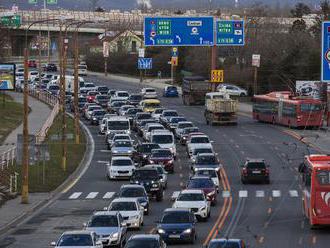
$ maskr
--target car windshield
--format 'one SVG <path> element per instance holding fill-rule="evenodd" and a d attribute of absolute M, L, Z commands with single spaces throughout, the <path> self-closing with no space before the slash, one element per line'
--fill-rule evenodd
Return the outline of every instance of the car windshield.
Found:
<path fill-rule="evenodd" d="M 177 199 L 177 201 L 204 201 L 204 195 L 201 193 L 183 193 L 185 194 L 180 194 Z"/>
<path fill-rule="evenodd" d="M 153 112 L 156 114 L 161 114 L 162 113 L 164 109 L 157 109 Z"/>
<path fill-rule="evenodd" d="M 216 164 L 217 162 L 217 160 L 215 156 L 198 156 L 196 160 L 196 163 L 199 164 Z M 198 152 L 201 153 L 203 153 L 203 151 Z"/>
<path fill-rule="evenodd" d="M 160 148 L 161 147 L 157 144 L 141 144 L 143 145 L 139 145 L 137 149 L 138 152 L 143 153 L 151 153 L 151 150 L 154 149 Z"/>
<path fill-rule="evenodd" d="M 95 98 L 98 100 L 109 100 L 109 97 L 105 95 L 99 95 Z"/>
<path fill-rule="evenodd" d="M 117 92 L 117 96 L 120 97 L 129 97 L 129 96 L 128 92 Z"/>
<path fill-rule="evenodd" d="M 183 129 L 184 128 L 191 127 L 194 125 L 191 123 L 179 123 L 178 126 L 178 128 Z"/>
<path fill-rule="evenodd" d="M 266 167 L 264 162 L 249 162 L 247 166 L 249 167 L 247 168 L 256 169 L 264 169 Z"/>
<path fill-rule="evenodd" d="M 102 215 L 98 216 L 94 216 L 90 222 L 88 223 L 88 227 L 118 227 L 118 219 L 116 215 Z"/>
<path fill-rule="evenodd" d="M 124 188 L 120 193 L 120 197 L 144 197 L 145 195 L 145 193 L 143 189 L 141 188 Z"/>
<path fill-rule="evenodd" d="M 131 160 L 127 159 L 117 159 L 112 161 L 112 166 L 131 166 L 132 164 Z"/>
<path fill-rule="evenodd" d="M 240 246 L 238 242 L 224 241 L 218 241 L 212 242 L 212 240 L 208 247 L 209 248 L 240 248 Z"/>
<path fill-rule="evenodd" d="M 152 142 L 160 144 L 166 144 L 173 143 L 173 136 L 171 135 L 164 134 L 161 134 L 157 135 L 153 135 L 152 138 Z"/>
<path fill-rule="evenodd" d="M 132 115 L 133 115 L 139 112 L 143 112 L 143 110 L 138 108 L 131 108 L 127 110 L 127 114 Z"/>
<path fill-rule="evenodd" d="M 57 244 L 57 246 L 93 246 L 93 243 L 91 235 L 87 234 L 66 234 L 68 235 L 63 235 L 60 239 Z"/>
<path fill-rule="evenodd" d="M 157 240 L 151 239 L 133 239 L 135 240 L 131 240 L 126 244 L 125 248 L 159 248 L 160 246 Z"/>
<path fill-rule="evenodd" d="M 109 211 L 135 211 L 137 210 L 137 206 L 136 206 L 135 202 L 113 202 L 110 206 Z"/>
<path fill-rule="evenodd" d="M 132 147 L 132 145 L 130 141 L 126 141 L 119 140 L 115 141 L 115 142 L 114 146 L 117 147 Z"/>
<path fill-rule="evenodd" d="M 182 117 L 178 118 L 171 118 L 170 122 L 173 123 L 177 123 L 181 121 L 186 121 L 186 119 Z"/>
<path fill-rule="evenodd" d="M 133 175 L 133 178 L 137 180 L 151 180 L 158 179 L 158 174 L 157 170 L 136 170 Z"/>
<path fill-rule="evenodd" d="M 210 179 L 202 178 L 204 179 L 191 179 L 188 184 L 188 188 L 213 188 L 214 186 L 213 181 Z"/>
<path fill-rule="evenodd" d="M 160 106 L 160 103 L 144 103 L 144 107 L 147 108 L 155 108 Z"/>
<path fill-rule="evenodd" d="M 190 134 L 188 133 L 198 132 L 199 130 L 199 128 L 195 127 L 193 128 L 185 128 L 183 131 L 184 134 Z"/>
<path fill-rule="evenodd" d="M 109 90 L 108 87 L 98 87 L 98 91 L 108 91 Z"/>
<path fill-rule="evenodd" d="M 89 109 L 89 111 L 93 111 L 98 109 L 102 109 L 101 108 L 100 106 L 90 106 Z"/>
<path fill-rule="evenodd" d="M 90 91 L 89 93 L 88 91 L 88 96 L 95 96 L 99 94 L 98 92 Z"/>
<path fill-rule="evenodd" d="M 151 132 L 153 130 L 164 130 L 164 127 L 162 126 L 151 126 L 148 128 L 148 132 Z"/>
<path fill-rule="evenodd" d="M 139 120 L 146 119 L 150 119 L 151 118 L 151 114 L 149 113 L 142 113 L 138 115 L 137 118 Z"/>
<path fill-rule="evenodd" d="M 166 111 L 168 112 L 164 112 L 163 115 L 163 116 L 167 117 L 172 116 L 178 116 L 178 113 L 175 111 Z"/>
<path fill-rule="evenodd" d="M 199 170 L 197 171 L 196 171 L 195 175 L 202 176 L 208 176 L 213 178 L 218 177 L 218 176 L 215 170 Z"/>
<path fill-rule="evenodd" d="M 192 137 L 190 143 L 209 143 L 209 138 L 207 137 L 201 136 L 203 137 Z"/>
<path fill-rule="evenodd" d="M 142 100 L 142 96 L 140 95 L 131 95 L 129 98 L 129 100 L 133 100 L 137 101 Z"/>
<path fill-rule="evenodd" d="M 128 130 L 129 128 L 129 121 L 108 121 L 108 129 L 111 130 Z"/>
<path fill-rule="evenodd" d="M 322 105 L 320 104 L 301 104 L 300 107 L 302 112 L 306 112 L 321 111 L 322 109 Z"/>
<path fill-rule="evenodd" d="M 179 211 L 177 212 L 169 212 L 165 213 L 163 217 L 162 218 L 161 223 L 167 224 L 168 223 L 190 223 L 190 216 L 188 212 Z"/>
<path fill-rule="evenodd" d="M 94 84 L 90 83 L 86 83 L 84 87 L 87 88 L 93 88 L 96 86 Z"/>
<path fill-rule="evenodd" d="M 120 107 L 126 104 L 125 102 L 119 101 L 114 101 L 116 102 L 112 102 L 111 106 L 114 107 Z"/>
<path fill-rule="evenodd" d="M 115 135 L 113 139 L 114 141 L 119 140 L 125 140 L 129 139 L 129 136 L 127 135 Z"/>
<path fill-rule="evenodd" d="M 171 157 L 172 155 L 171 151 L 169 150 L 167 150 L 163 149 L 165 150 L 153 150 L 152 153 L 152 157 Z"/>
<path fill-rule="evenodd" d="M 103 116 L 107 113 L 105 111 L 101 110 L 96 110 L 98 111 L 94 111 L 93 114 L 95 116 Z"/>
<path fill-rule="evenodd" d="M 177 88 L 173 86 L 171 87 L 167 87 L 167 90 L 170 91 L 177 91 Z"/>
<path fill-rule="evenodd" d="M 151 93 L 155 93 L 156 92 L 155 89 L 146 89 L 145 92 Z"/>
<path fill-rule="evenodd" d="M 55 85 L 51 85 L 50 87 L 49 85 L 49 90 L 58 90 L 61 88 L 59 86 Z"/>

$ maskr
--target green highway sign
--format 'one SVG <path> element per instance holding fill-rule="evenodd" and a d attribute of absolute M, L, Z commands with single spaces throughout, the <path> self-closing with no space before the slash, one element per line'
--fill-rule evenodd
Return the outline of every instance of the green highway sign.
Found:
<path fill-rule="evenodd" d="M 37 4 L 38 0 L 29 0 L 28 3 L 31 4 Z"/>
<path fill-rule="evenodd" d="M 47 4 L 57 4 L 57 0 L 47 0 Z"/>
<path fill-rule="evenodd" d="M 3 16 L 1 17 L 1 21 L 0 23 L 5 26 L 12 27 L 19 27 L 21 24 L 21 16 L 19 15 L 13 15 L 11 16 Z"/>

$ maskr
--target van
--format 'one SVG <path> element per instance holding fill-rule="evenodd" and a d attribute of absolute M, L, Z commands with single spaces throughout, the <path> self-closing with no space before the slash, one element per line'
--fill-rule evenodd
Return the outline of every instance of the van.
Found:
<path fill-rule="evenodd" d="M 123 133 L 129 134 L 131 133 L 130 128 L 130 122 L 128 118 L 119 116 L 115 116 L 109 118 L 106 124 L 106 135 L 108 136 L 112 134 Z"/>
<path fill-rule="evenodd" d="M 155 109 L 160 107 L 160 101 L 156 99 L 147 99 L 149 100 L 144 100 L 140 102 L 140 106 L 144 112 L 150 112 L 150 113 L 154 111 Z"/>
<path fill-rule="evenodd" d="M 173 133 L 167 130 L 162 131 L 163 130 L 156 130 L 150 133 L 150 142 L 153 143 L 159 144 L 160 147 L 170 149 L 170 150 L 173 155 L 175 159 L 177 154 L 176 149 L 175 139 Z"/>

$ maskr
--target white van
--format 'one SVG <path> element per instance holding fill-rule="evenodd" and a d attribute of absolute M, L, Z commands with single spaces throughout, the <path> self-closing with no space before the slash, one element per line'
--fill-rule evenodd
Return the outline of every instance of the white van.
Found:
<path fill-rule="evenodd" d="M 106 134 L 107 136 L 112 134 L 123 133 L 129 134 L 131 133 L 130 128 L 130 122 L 128 118 L 120 116 L 115 116 L 109 118 L 106 124 Z"/>
<path fill-rule="evenodd" d="M 173 133 L 167 130 L 161 131 L 163 130 L 156 130 L 150 133 L 150 142 L 153 143 L 159 144 L 160 147 L 170 149 L 174 157 L 175 159 L 177 154 L 176 149 L 175 139 Z"/>
<path fill-rule="evenodd" d="M 74 76 L 65 75 L 65 81 L 66 91 L 69 92 L 73 93 L 74 91 Z M 84 85 L 84 79 L 82 77 L 78 77 L 78 93 L 81 86 L 82 85 Z M 58 76 L 56 79 L 51 81 L 51 84 L 55 84 L 60 85 L 60 79 Z M 53 75 L 56 76 L 58 75 Z"/>

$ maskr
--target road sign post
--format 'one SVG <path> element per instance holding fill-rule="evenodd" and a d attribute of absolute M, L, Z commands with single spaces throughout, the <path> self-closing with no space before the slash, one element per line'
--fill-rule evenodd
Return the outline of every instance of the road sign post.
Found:
<path fill-rule="evenodd" d="M 213 17 L 146 17 L 144 20 L 144 38 L 145 46 L 211 46 L 214 44 L 213 23 Z"/>
<path fill-rule="evenodd" d="M 245 42 L 244 24 L 244 20 L 217 20 L 216 23 L 216 45 L 221 46 L 244 46 Z"/>
<path fill-rule="evenodd" d="M 254 68 L 254 83 L 253 88 L 254 94 L 257 94 L 258 89 L 257 84 L 258 69 L 260 66 L 260 62 L 261 58 L 260 54 L 253 54 L 252 57 L 252 65 Z"/>

